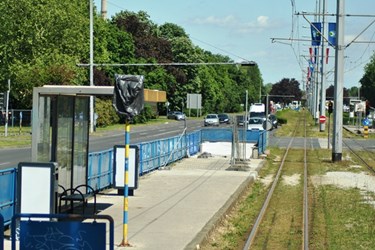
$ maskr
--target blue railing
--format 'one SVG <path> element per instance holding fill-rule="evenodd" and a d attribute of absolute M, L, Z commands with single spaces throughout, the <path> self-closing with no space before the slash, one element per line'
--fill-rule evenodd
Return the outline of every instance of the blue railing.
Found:
<path fill-rule="evenodd" d="M 0 171 L 0 191 L 1 189 L 0 196 L 0 212 L 4 218 L 4 225 L 7 225 L 11 223 L 11 219 L 15 212 L 16 208 L 16 194 L 17 194 L 16 190 L 17 174 L 16 168 L 11 168 L 13 169 L 8 169 Z"/>
<path fill-rule="evenodd" d="M 141 143 L 135 146 L 139 146 L 140 158 L 139 166 L 140 172 L 140 176 L 144 174 L 159 168 L 186 157 L 189 155 L 193 155 L 199 152 L 201 140 L 200 131 L 196 131 L 191 133 L 160 140 Z"/>
<path fill-rule="evenodd" d="M 113 149 L 109 149 L 109 150 L 98 152 L 89 153 L 88 162 L 88 177 L 87 184 L 94 188 L 96 190 L 101 190 L 112 186 L 113 182 Z"/>
<path fill-rule="evenodd" d="M 141 143 L 136 145 L 139 149 L 140 154 L 139 165 L 139 175 L 143 175 L 154 170 L 186 157 L 197 154 L 200 150 L 200 146 L 203 141 L 232 141 L 232 129 L 220 128 L 222 129 L 204 129 L 190 133 L 165 139 Z M 112 187 L 114 183 L 113 152 L 113 148 L 105 151 L 89 153 L 88 162 L 88 185 L 92 186 L 95 190 L 101 190 Z M 9 225 L 16 209 L 17 168 L 6 169 L 0 172 L 0 212 L 4 218 L 4 225 Z M 263 153 L 266 149 L 267 137 L 267 132 L 263 131 L 246 131 L 245 141 L 250 142 L 256 142 L 259 153 Z M 243 131 L 238 130 L 239 141 L 244 141 L 244 136 Z"/>

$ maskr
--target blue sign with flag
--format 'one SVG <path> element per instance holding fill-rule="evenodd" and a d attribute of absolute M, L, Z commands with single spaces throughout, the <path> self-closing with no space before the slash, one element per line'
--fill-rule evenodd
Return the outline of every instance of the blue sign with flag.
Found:
<path fill-rule="evenodd" d="M 336 43 L 336 23 L 328 23 L 328 39 L 329 45 L 334 46 L 338 45 Z"/>
<path fill-rule="evenodd" d="M 366 118 L 366 119 L 363 120 L 363 126 L 369 126 L 370 124 L 370 120 Z"/>
<path fill-rule="evenodd" d="M 315 22 L 311 23 L 311 32 L 312 42 L 312 46 L 320 46 L 321 40 L 321 26 L 322 26 L 320 22 Z"/>

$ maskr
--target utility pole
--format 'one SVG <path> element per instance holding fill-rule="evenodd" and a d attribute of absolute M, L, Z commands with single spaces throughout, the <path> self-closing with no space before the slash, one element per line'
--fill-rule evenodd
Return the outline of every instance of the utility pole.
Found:
<path fill-rule="evenodd" d="M 314 72 L 315 78 L 315 92 L 314 94 L 315 98 L 314 111 L 315 122 L 318 123 L 320 114 L 319 113 L 320 96 L 320 85 L 319 80 L 320 64 L 320 60 L 319 45 L 318 45 L 314 48 L 314 52 L 315 60 L 314 59 L 315 67 Z M 320 1 L 322 0 L 320 0 L 316 2 L 316 13 L 320 13 Z M 315 16 L 315 22 L 320 22 L 321 18 L 319 14 L 318 16 Z M 321 41 L 319 42 L 322 43 L 323 37 L 324 32 L 321 32 L 320 37 Z"/>
<path fill-rule="evenodd" d="M 344 51 L 345 47 L 344 42 L 344 20 L 345 0 L 337 0 L 337 5 L 336 28 L 337 42 L 335 54 L 335 63 L 334 98 L 334 119 L 333 136 L 332 159 L 333 162 L 340 161 L 342 160 L 342 141 L 343 111 L 343 93 L 344 71 Z"/>
<path fill-rule="evenodd" d="M 321 98 L 320 99 L 321 103 L 320 108 L 320 115 L 325 115 L 325 104 L 326 96 L 325 79 L 325 75 L 324 66 L 325 62 L 324 57 L 324 51 L 325 39 L 322 39 L 321 44 L 321 90 L 320 94 Z M 323 6 L 322 13 L 323 11 L 322 24 L 322 34 L 325 34 L 325 18 L 326 4 L 327 0 L 323 0 Z M 320 123 L 320 132 L 324 132 L 325 130 L 325 123 Z"/>
<path fill-rule="evenodd" d="M 6 99 L 5 103 L 6 107 L 5 124 L 5 136 L 6 138 L 8 134 L 8 130 L 9 114 L 9 102 L 10 86 L 10 79 L 8 79 L 8 90 L 6 92 Z"/>
<path fill-rule="evenodd" d="M 90 32 L 90 64 L 89 68 L 90 70 L 90 86 L 93 86 L 94 84 L 93 69 L 93 0 L 89 0 L 90 2 Z M 90 133 L 93 133 L 94 129 L 94 97 L 92 96 L 90 96 L 90 108 L 89 106 L 90 112 Z"/>

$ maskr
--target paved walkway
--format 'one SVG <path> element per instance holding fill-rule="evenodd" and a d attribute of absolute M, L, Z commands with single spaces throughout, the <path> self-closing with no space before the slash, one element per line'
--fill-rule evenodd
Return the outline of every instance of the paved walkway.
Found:
<path fill-rule="evenodd" d="M 258 170 L 264 161 L 257 159 L 252 159 L 249 163 L 246 171 L 233 171 L 227 170 L 230 166 L 229 159 L 224 157 L 200 158 L 193 157 L 179 162 L 173 165 L 170 170 L 162 170 L 156 171 L 140 179 L 139 187 L 129 199 L 128 243 L 131 245 L 131 249 L 175 250 L 180 249 L 195 249 L 215 223 L 244 189 L 248 185 L 256 178 Z M 103 195 L 97 201 L 114 204 L 100 213 L 109 214 L 115 219 L 115 244 L 121 244 L 123 237 L 123 196 Z M 116 245 L 115 249 L 125 249 Z"/>
<path fill-rule="evenodd" d="M 205 158 L 199 158 L 195 156 L 175 163 L 167 169 L 155 171 L 140 178 L 138 189 L 134 190 L 134 195 L 129 197 L 128 216 L 128 234 L 125 238 L 131 246 L 127 247 L 119 246 L 124 238 L 123 223 L 124 199 L 123 195 L 117 195 L 117 190 L 113 190 L 97 196 L 97 202 L 100 214 L 110 215 L 114 219 L 115 225 L 114 231 L 115 249 L 127 249 L 138 250 L 143 249 L 164 250 L 195 249 L 230 205 L 253 180 L 257 177 L 257 173 L 264 161 L 260 159 L 251 159 L 240 171 L 230 166 L 229 157 L 221 156 L 216 156 Z M 5 250 L 11 249 L 11 241 L 5 240 Z"/>

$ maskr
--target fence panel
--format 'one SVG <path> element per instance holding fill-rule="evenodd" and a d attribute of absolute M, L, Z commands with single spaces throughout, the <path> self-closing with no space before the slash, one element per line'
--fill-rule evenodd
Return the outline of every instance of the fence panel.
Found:
<path fill-rule="evenodd" d="M 113 186 L 113 149 L 104 151 L 91 153 L 90 152 L 88 163 L 89 161 L 88 170 L 88 184 L 96 190 L 101 190 Z"/>
<path fill-rule="evenodd" d="M 0 173 L 0 212 L 4 218 L 4 225 L 9 225 L 11 222 L 12 217 L 15 212 L 16 206 L 16 195 L 17 177 L 17 173 L 16 168 L 11 168 L 13 169 L 9 169 L 1 170 Z"/>

